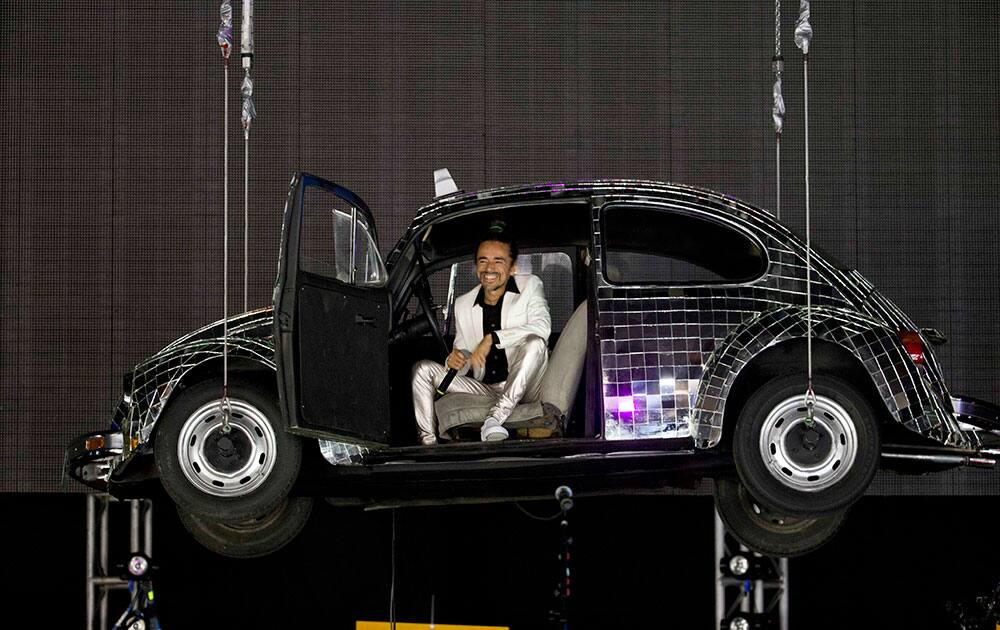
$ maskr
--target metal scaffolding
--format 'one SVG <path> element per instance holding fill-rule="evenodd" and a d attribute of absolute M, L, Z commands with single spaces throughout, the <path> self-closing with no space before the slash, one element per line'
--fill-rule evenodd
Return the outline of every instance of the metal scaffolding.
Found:
<path fill-rule="evenodd" d="M 750 628 L 767 627 L 788 630 L 788 558 L 771 558 L 749 551 L 727 533 L 720 516 L 715 512 L 715 561 L 716 583 L 715 611 L 716 627 L 725 630 L 746 630 Z M 736 572 L 729 568 L 735 565 L 740 565 Z"/>
<path fill-rule="evenodd" d="M 129 552 L 142 552 L 147 556 L 152 557 L 152 501 L 148 499 L 124 501 L 120 502 L 109 495 L 89 494 L 87 498 L 86 557 L 87 630 L 108 628 L 108 594 L 115 590 L 128 590 L 128 581 L 109 573 L 109 519 L 112 504 L 129 504 L 130 538 Z M 99 610 L 99 626 L 94 622 Z"/>

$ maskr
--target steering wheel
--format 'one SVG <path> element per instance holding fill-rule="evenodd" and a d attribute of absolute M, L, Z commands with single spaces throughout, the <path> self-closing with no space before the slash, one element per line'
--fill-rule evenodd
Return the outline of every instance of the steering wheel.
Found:
<path fill-rule="evenodd" d="M 451 351 L 440 329 L 436 312 L 433 303 L 429 284 L 425 276 L 421 275 L 414 283 L 414 292 L 417 298 L 419 304 L 434 337 L 442 349 L 445 356 Z"/>

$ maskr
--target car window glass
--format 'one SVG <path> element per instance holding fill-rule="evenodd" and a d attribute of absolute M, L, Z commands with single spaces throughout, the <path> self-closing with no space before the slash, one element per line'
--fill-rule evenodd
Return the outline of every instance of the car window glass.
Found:
<path fill-rule="evenodd" d="M 676 210 L 622 204 L 605 208 L 602 213 L 602 235 L 604 247 L 603 273 L 607 281 L 614 284 L 701 284 L 742 282 L 751 280 L 764 273 L 765 259 L 759 244 L 737 230 L 722 223 Z"/>
<path fill-rule="evenodd" d="M 342 200 L 317 187 L 309 187 L 304 190 L 302 225 L 300 238 L 299 265 L 302 270 L 346 283 L 351 283 L 352 239 L 352 208 Z M 385 283 L 386 273 L 363 212 L 356 212 L 357 221 L 353 241 L 355 274 L 354 283 L 363 286 L 379 286 Z"/>
<path fill-rule="evenodd" d="M 356 250 L 355 254 L 356 270 L 355 283 L 362 286 L 381 286 L 385 280 L 386 272 L 380 258 L 376 243 L 367 226 L 367 222 L 362 216 L 358 215 L 356 238 Z"/>

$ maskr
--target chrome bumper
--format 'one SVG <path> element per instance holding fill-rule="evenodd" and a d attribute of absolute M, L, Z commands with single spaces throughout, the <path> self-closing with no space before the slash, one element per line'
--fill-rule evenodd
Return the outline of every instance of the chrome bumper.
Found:
<path fill-rule="evenodd" d="M 952 396 L 952 402 L 956 419 L 962 424 L 970 425 L 975 429 L 991 431 L 1000 431 L 1000 407 L 988 402 L 965 396 Z"/>
<path fill-rule="evenodd" d="M 109 479 L 115 467 L 122 459 L 124 437 L 121 431 L 106 430 L 86 434 L 74 439 L 66 449 L 65 458 L 66 472 L 74 479 L 92 488 L 105 492 L 108 488 Z"/>

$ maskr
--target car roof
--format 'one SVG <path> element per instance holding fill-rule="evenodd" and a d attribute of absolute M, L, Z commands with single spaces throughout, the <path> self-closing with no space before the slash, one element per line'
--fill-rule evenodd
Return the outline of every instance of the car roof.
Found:
<path fill-rule="evenodd" d="M 607 196 L 636 198 L 665 202 L 681 202 L 752 224 L 758 229 L 780 239 L 787 237 L 795 238 L 791 231 L 767 212 L 735 197 L 703 188 L 687 185 L 646 180 L 618 179 L 546 182 L 500 187 L 471 192 L 459 191 L 436 199 L 418 210 L 413 221 L 386 261 L 396 258 L 404 244 L 410 241 L 413 234 L 420 231 L 429 224 L 442 218 L 478 208 L 488 209 L 495 206 L 512 203 L 548 200 L 577 201 Z"/>
<path fill-rule="evenodd" d="M 608 179 L 580 181 L 547 182 L 501 187 L 472 192 L 459 191 L 439 198 L 419 209 L 413 222 L 413 227 L 418 230 L 429 222 L 447 215 L 480 206 L 484 207 L 506 202 L 551 198 L 577 199 L 613 195 L 631 195 L 668 200 L 679 196 L 702 202 L 709 207 L 730 207 L 734 212 L 743 211 L 770 217 L 769 214 L 734 197 L 703 188 L 685 185 L 645 180 Z"/>

